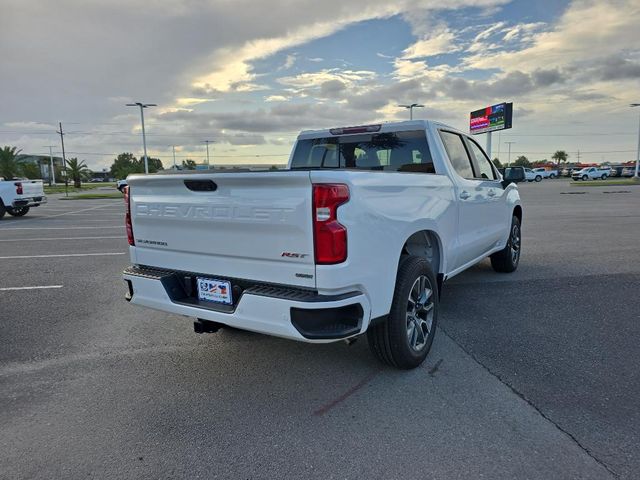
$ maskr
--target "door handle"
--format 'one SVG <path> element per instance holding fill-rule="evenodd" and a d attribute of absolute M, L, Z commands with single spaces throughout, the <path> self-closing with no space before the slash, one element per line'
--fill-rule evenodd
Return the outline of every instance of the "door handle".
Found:
<path fill-rule="evenodd" d="M 488 196 L 493 197 L 496 195 L 495 191 L 493 189 L 489 189 L 491 190 L 488 190 Z"/>
<path fill-rule="evenodd" d="M 459 197 L 464 200 L 468 199 L 470 196 L 469 192 L 468 192 L 465 190 L 464 190 L 460 193 Z"/>

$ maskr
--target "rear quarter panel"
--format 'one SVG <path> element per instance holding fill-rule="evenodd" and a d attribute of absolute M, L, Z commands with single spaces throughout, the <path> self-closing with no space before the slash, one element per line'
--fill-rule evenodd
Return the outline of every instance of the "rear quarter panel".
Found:
<path fill-rule="evenodd" d="M 334 171 L 311 171 L 312 183 L 344 183 L 349 186 L 350 200 L 338 208 L 338 221 L 348 229 L 348 261 L 338 265 L 316 265 L 316 284 L 320 293 L 340 293 L 356 287 L 368 296 L 372 307 L 372 318 L 387 314 L 392 300 L 399 260 L 404 243 L 413 233 L 423 230 L 434 230 L 439 236 L 442 255 L 440 270 L 446 271 L 447 263 L 455 251 L 456 241 L 457 215 L 453 185 L 450 179 L 444 175 L 413 173 Z"/>

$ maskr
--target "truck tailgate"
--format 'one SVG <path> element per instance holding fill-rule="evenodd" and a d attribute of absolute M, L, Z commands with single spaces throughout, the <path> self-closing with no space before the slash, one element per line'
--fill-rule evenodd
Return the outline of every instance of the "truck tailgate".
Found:
<path fill-rule="evenodd" d="M 233 278 L 304 287 L 315 287 L 315 270 L 313 250 L 312 209 L 312 190 L 308 172 L 246 172 L 156 175 L 128 177 L 135 248 L 132 252 L 132 261 L 137 264 L 204 274 L 216 278 Z"/>
<path fill-rule="evenodd" d="M 42 180 L 21 180 L 20 182 L 22 185 L 23 193 L 17 197 L 23 198 L 42 197 L 44 196 L 43 184 Z"/>

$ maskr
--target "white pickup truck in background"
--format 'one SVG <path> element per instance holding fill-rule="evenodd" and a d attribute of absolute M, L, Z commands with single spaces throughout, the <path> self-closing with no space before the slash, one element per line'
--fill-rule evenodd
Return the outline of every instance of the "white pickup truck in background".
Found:
<path fill-rule="evenodd" d="M 196 318 L 195 332 L 214 332 L 223 325 L 308 342 L 331 342 L 353 338 L 366 332 L 372 352 L 381 360 L 399 368 L 412 368 L 421 364 L 431 347 L 437 323 L 439 295 L 443 282 L 489 256 L 496 272 L 514 272 L 520 259 L 522 209 L 516 182 L 524 180 L 523 168 L 506 168 L 504 179 L 474 139 L 444 124 L 427 121 L 404 122 L 303 132 L 298 137 L 286 171 L 205 172 L 129 176 L 125 199 L 127 205 L 126 224 L 132 266 L 124 271 L 128 300 L 133 304 Z"/>
<path fill-rule="evenodd" d="M 543 167 L 539 167 L 537 168 L 533 168 L 532 171 L 535 175 L 539 175 L 544 179 L 553 179 L 557 177 L 558 175 L 558 170 L 554 169 L 547 169 Z"/>
<path fill-rule="evenodd" d="M 599 179 L 604 180 L 609 177 L 611 171 L 610 167 L 587 167 L 580 170 L 573 171 L 571 175 L 572 179 L 576 181 L 583 180 L 594 180 Z"/>
<path fill-rule="evenodd" d="M 47 202 L 44 192 L 43 184 L 42 180 L 33 180 L 21 179 L 5 180 L 0 177 L 0 220 L 4 217 L 5 213 L 18 217 L 26 215 L 29 211 L 31 207 L 36 207 L 43 203 Z"/>

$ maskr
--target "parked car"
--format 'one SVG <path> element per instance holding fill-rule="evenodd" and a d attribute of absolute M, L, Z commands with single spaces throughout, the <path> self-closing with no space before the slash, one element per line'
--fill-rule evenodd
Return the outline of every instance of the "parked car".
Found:
<path fill-rule="evenodd" d="M 539 182 L 541 181 L 543 177 L 542 174 L 531 169 L 525 167 L 524 172 L 525 170 L 525 175 L 526 181 L 530 182 L 534 181 Z"/>
<path fill-rule="evenodd" d="M 591 167 L 587 167 L 580 170 L 576 171 L 572 173 L 572 179 L 576 181 L 583 180 L 591 180 L 600 179 L 604 180 L 608 177 L 610 172 L 610 168 Z"/>
<path fill-rule="evenodd" d="M 433 340 L 439 312 L 439 294 L 444 282 L 489 256 L 496 272 L 514 272 L 520 259 L 522 210 L 517 184 L 525 178 L 522 167 L 507 168 L 503 178 L 473 137 L 440 123 L 423 120 L 302 132 L 298 137 L 286 171 L 176 173 L 172 175 L 129 175 L 129 188 L 125 191 L 126 225 L 132 265 L 124 271 L 128 300 L 133 304 L 197 318 L 193 327 L 197 333 L 212 332 L 224 325 L 305 342 L 324 343 L 348 339 L 366 333 L 373 353 L 382 361 L 399 368 L 414 368 L 424 361 Z"/>
<path fill-rule="evenodd" d="M 623 177 L 633 177 L 635 174 L 635 167 L 626 167 L 622 170 L 621 175 Z"/>
<path fill-rule="evenodd" d="M 616 165 L 618 166 L 611 166 L 609 176 L 614 177 L 618 177 L 622 176 L 622 172 L 624 169 L 624 167 L 620 165 Z"/>
<path fill-rule="evenodd" d="M 537 168 L 532 169 L 532 171 L 536 174 L 540 174 L 543 179 L 548 178 L 552 179 L 557 177 L 558 175 L 558 171 L 556 170 L 549 170 L 545 168 L 541 167 Z"/>
<path fill-rule="evenodd" d="M 126 179 L 121 179 L 123 180 L 118 180 L 116 183 L 116 187 L 120 192 L 124 192 L 124 188 L 127 187 L 128 184 Z"/>
<path fill-rule="evenodd" d="M 36 207 L 48 201 L 44 193 L 43 183 L 42 180 L 14 179 L 9 179 L 5 180 L 0 180 L 0 219 L 4 218 L 5 212 L 13 216 L 20 217 L 26 215 L 29 211 L 31 207 Z"/>

